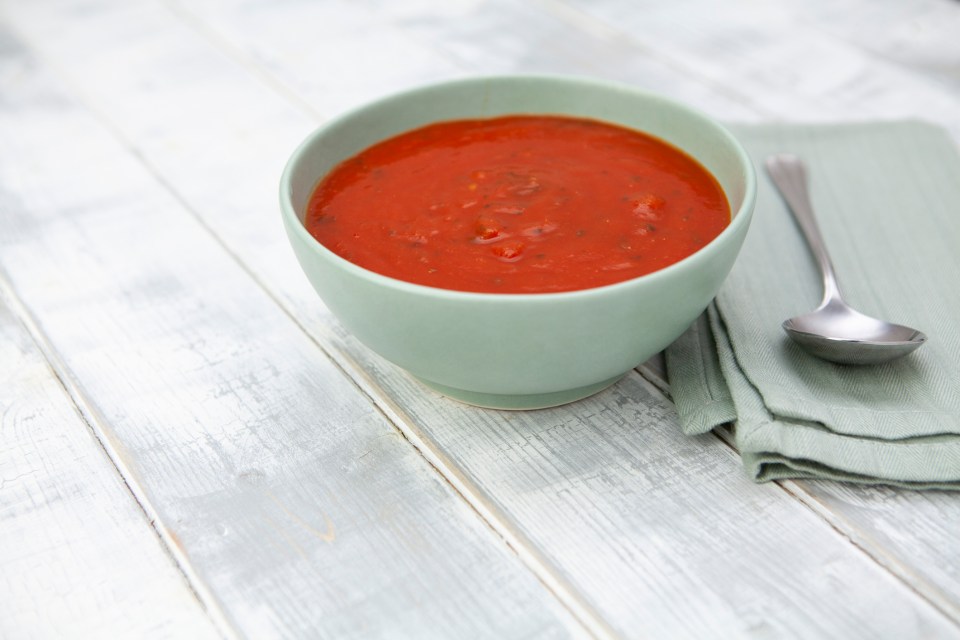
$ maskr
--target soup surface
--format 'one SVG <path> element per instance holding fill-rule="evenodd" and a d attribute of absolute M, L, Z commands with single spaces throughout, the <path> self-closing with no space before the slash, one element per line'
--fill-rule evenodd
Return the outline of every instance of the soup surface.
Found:
<path fill-rule="evenodd" d="M 663 141 L 632 130 L 597 121 L 560 116 L 507 116 L 488 119 L 441 122 L 405 133 L 375 145 L 338 165 L 320 182 L 311 196 L 305 220 L 308 231 L 327 248 L 359 266 L 405 281 L 454 290 L 499 293 L 541 293 L 576 290 L 611 284 L 652 272 L 685 258 L 715 238 L 730 223 L 730 207 L 715 178 L 692 158 Z"/>

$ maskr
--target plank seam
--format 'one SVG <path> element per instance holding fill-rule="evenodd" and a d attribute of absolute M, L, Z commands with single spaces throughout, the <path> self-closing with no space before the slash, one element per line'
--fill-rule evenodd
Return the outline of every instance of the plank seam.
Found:
<path fill-rule="evenodd" d="M 562 21 L 577 28 L 586 33 L 591 33 L 607 39 L 617 39 L 625 41 L 651 58 L 659 61 L 669 68 L 676 70 L 679 74 L 689 77 L 695 77 L 718 94 L 725 96 L 735 103 L 746 107 L 760 116 L 770 118 L 776 115 L 758 104 L 747 95 L 731 89 L 729 85 L 724 84 L 688 65 L 638 40 L 629 37 L 629 33 L 587 12 L 570 5 L 562 0 L 535 0 L 539 5 Z"/>
<path fill-rule="evenodd" d="M 960 609 L 942 591 L 925 580 L 889 554 L 883 553 L 883 547 L 870 536 L 861 531 L 813 494 L 807 486 L 807 482 L 794 480 L 780 480 L 775 482 L 788 494 L 806 507 L 852 545 L 886 572 L 960 628 Z"/>
<path fill-rule="evenodd" d="M 74 411 L 112 465 L 149 526 L 154 532 L 160 546 L 181 576 L 185 584 L 222 638 L 232 640 L 240 637 L 210 593 L 204 587 L 198 587 L 196 583 L 203 584 L 192 570 L 184 554 L 164 526 L 143 491 L 135 480 L 136 476 L 124 461 L 124 456 L 102 427 L 106 421 L 86 395 L 66 364 L 57 354 L 52 344 L 5 274 L 0 271 L 0 297 L 11 310 L 46 362 L 47 366 L 68 399 Z"/>
<path fill-rule="evenodd" d="M 339 366 L 381 413 L 478 517 L 508 548 L 534 576 L 593 637 L 603 640 L 613 640 L 620 637 L 576 589 L 560 576 L 551 563 L 536 551 L 536 546 L 519 532 L 510 530 L 509 520 L 477 486 L 459 470 L 458 466 L 449 460 L 429 437 L 416 427 L 409 415 L 390 398 L 368 374 L 365 369 L 354 361 L 344 349 L 337 349 L 337 353 L 348 364 Z"/>
<path fill-rule="evenodd" d="M 221 36 L 201 19 L 175 0 L 159 0 L 161 5 L 165 7 L 173 16 L 190 29 L 194 31 L 201 39 L 229 58 L 286 101 L 291 103 L 305 114 L 318 121 L 324 120 L 325 116 L 281 80 L 267 70 L 260 64 Z"/>
<path fill-rule="evenodd" d="M 857 550 L 897 581 L 952 622 L 960 626 L 960 610 L 942 591 L 914 572 L 891 555 L 883 552 L 883 546 L 840 514 L 834 511 L 811 491 L 806 480 L 773 480 L 779 488 L 805 507 Z M 733 452 L 739 455 L 730 426 L 712 430 L 711 433 Z M 651 373 L 640 366 L 637 370 L 645 380 L 660 391 L 667 400 L 671 402 L 668 382 L 663 388 L 654 380 L 646 379 Z"/>

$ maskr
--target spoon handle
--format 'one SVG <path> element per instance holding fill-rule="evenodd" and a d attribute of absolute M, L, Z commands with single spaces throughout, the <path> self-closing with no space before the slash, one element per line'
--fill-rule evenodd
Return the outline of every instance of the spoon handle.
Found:
<path fill-rule="evenodd" d="M 791 154 L 776 154 L 768 157 L 765 164 L 768 173 L 775 184 L 801 230 L 821 270 L 824 287 L 823 305 L 841 297 L 833 266 L 814 215 L 808 192 L 806 166 L 798 156 Z"/>

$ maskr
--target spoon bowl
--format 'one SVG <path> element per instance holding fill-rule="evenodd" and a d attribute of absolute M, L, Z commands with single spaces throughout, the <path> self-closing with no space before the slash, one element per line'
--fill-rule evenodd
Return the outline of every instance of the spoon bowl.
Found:
<path fill-rule="evenodd" d="M 766 168 L 798 224 L 820 268 L 824 283 L 824 298 L 819 307 L 812 312 L 788 319 L 782 325 L 788 336 L 812 355 L 835 363 L 860 365 L 881 363 L 907 355 L 923 344 L 928 338 L 918 330 L 871 317 L 854 310 L 843 299 L 835 277 L 833 267 L 815 219 L 808 192 L 805 166 L 801 159 L 791 154 L 779 154 L 767 158 Z"/>
<path fill-rule="evenodd" d="M 843 303 L 835 301 L 810 313 L 791 318 L 783 322 L 782 327 L 792 339 L 813 355 L 831 361 L 843 364 L 876 364 L 906 355 L 922 345 L 926 338 L 924 334 L 912 328 L 887 322 L 862 314 Z"/>

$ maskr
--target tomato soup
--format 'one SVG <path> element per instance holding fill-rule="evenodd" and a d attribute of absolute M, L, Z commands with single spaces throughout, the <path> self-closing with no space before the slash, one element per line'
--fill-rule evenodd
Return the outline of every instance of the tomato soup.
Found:
<path fill-rule="evenodd" d="M 616 283 L 661 269 L 692 254 L 715 238 L 730 222 L 730 207 L 720 186 L 707 170 L 679 149 L 646 134 L 602 122 L 569 116 L 515 116 L 435 123 L 383 141 L 338 165 L 319 183 L 309 201 L 305 222 L 309 232 L 328 249 L 359 266 L 400 280 L 454 290 L 495 293 L 547 293 L 591 288 Z"/>

